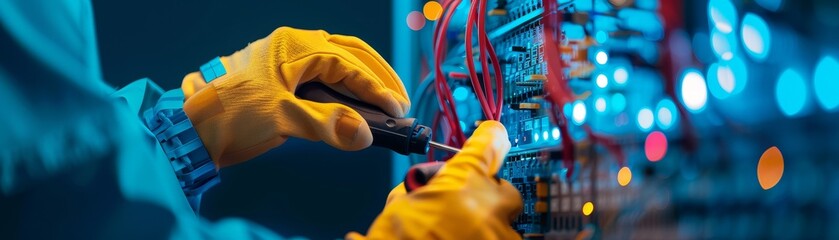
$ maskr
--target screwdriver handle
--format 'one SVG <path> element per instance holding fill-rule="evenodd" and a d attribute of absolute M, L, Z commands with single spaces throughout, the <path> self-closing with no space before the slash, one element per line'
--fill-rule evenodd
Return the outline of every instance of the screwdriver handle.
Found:
<path fill-rule="evenodd" d="M 312 101 L 324 103 L 339 103 L 347 106 L 358 112 L 366 121 L 373 135 L 373 140 L 372 145 L 386 148 L 407 156 L 409 153 L 426 154 L 428 150 L 431 132 L 429 127 L 417 124 L 416 119 L 412 118 L 398 118 L 389 116 L 382 110 L 375 106 L 344 95 L 319 82 L 313 81 L 299 86 L 295 93 L 299 98 Z"/>

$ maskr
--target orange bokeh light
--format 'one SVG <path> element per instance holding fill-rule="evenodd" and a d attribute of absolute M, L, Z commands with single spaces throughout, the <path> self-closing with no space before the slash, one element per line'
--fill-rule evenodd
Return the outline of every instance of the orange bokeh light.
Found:
<path fill-rule="evenodd" d="M 443 10 L 441 4 L 436 1 L 428 1 L 423 7 L 423 13 L 426 19 L 433 21 L 437 20 L 442 14 Z"/>
<path fill-rule="evenodd" d="M 784 162 L 783 155 L 777 147 L 773 146 L 765 151 L 760 158 L 757 168 L 757 175 L 759 183 L 764 190 L 767 190 L 773 187 L 779 182 L 782 177 L 784 169 Z"/>

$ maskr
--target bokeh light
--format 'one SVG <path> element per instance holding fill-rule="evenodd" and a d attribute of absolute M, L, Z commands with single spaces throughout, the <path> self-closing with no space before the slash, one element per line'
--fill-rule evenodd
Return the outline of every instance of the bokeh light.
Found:
<path fill-rule="evenodd" d="M 547 140 L 549 139 L 548 136 L 548 131 L 543 131 L 542 136 L 543 139 Z"/>
<path fill-rule="evenodd" d="M 540 137 L 538 133 L 534 133 L 533 138 L 534 142 L 538 142 L 540 139 Z"/>
<path fill-rule="evenodd" d="M 647 131 L 651 129 L 654 121 L 654 115 L 652 111 L 648 108 L 642 108 L 638 113 L 637 118 L 637 122 L 640 129 L 644 131 Z"/>
<path fill-rule="evenodd" d="M 674 126 L 677 121 L 679 116 L 675 104 L 672 100 L 667 98 L 660 100 L 656 107 L 656 122 L 659 128 L 665 130 L 669 129 Z"/>
<path fill-rule="evenodd" d="M 595 109 L 598 113 L 602 113 L 606 111 L 606 106 L 607 108 L 606 101 L 603 97 L 598 97 L 595 101 Z"/>
<path fill-rule="evenodd" d="M 586 117 L 586 107 L 585 105 L 582 101 L 578 100 L 573 104 L 573 109 L 572 118 L 575 124 L 580 125 L 585 121 Z"/>
<path fill-rule="evenodd" d="M 763 19 L 756 15 L 748 12 L 743 19 L 741 29 L 741 37 L 747 53 L 754 59 L 760 61 L 764 60 L 768 54 L 772 42 L 770 30 L 767 24 Z"/>
<path fill-rule="evenodd" d="M 784 161 L 782 153 L 776 146 L 772 146 L 765 151 L 760 158 L 757 167 L 757 175 L 760 186 L 765 190 L 767 190 L 773 187 L 781 180 L 784 170 Z"/>
<path fill-rule="evenodd" d="M 660 161 L 666 154 L 668 146 L 667 138 L 662 132 L 658 131 L 654 131 L 649 134 L 646 139 L 645 144 L 645 154 L 648 160 L 654 162 Z"/>
<path fill-rule="evenodd" d="M 453 90 L 452 95 L 455 101 L 462 101 L 466 100 L 467 97 L 469 92 L 465 87 L 459 86 Z"/>
<path fill-rule="evenodd" d="M 604 51 L 600 50 L 596 52 L 595 58 L 596 62 L 601 65 L 603 65 L 607 63 L 609 58 L 607 53 Z"/>
<path fill-rule="evenodd" d="M 628 72 L 626 68 L 622 67 L 619 67 L 615 69 L 613 76 L 614 80 L 617 85 L 622 85 L 626 83 L 628 79 Z"/>
<path fill-rule="evenodd" d="M 623 112 L 626 107 L 626 100 L 625 96 L 621 93 L 617 93 L 611 96 L 611 98 L 612 108 L 615 113 L 618 113 Z"/>
<path fill-rule="evenodd" d="M 719 99 L 725 99 L 732 95 L 740 92 L 745 88 L 748 81 L 748 71 L 744 62 L 739 58 L 734 58 L 734 59 L 713 64 L 709 67 L 707 76 L 708 80 L 707 82 L 709 91 L 713 96 Z"/>
<path fill-rule="evenodd" d="M 582 207 L 582 212 L 585 216 L 589 216 L 594 210 L 594 205 L 592 202 L 588 201 L 589 202 L 585 202 Z"/>
<path fill-rule="evenodd" d="M 707 88 L 705 80 L 701 73 L 695 69 L 689 69 L 684 72 L 681 83 L 681 96 L 684 104 L 691 112 L 698 112 L 704 109 L 707 101 Z"/>
<path fill-rule="evenodd" d="M 776 87 L 776 99 L 780 109 L 786 116 L 792 116 L 801 112 L 806 103 L 808 93 L 806 84 L 802 76 L 797 72 L 791 69 L 788 69 L 782 73 L 778 80 Z"/>
<path fill-rule="evenodd" d="M 833 110 L 839 107 L 839 62 L 832 57 L 827 56 L 822 58 L 818 63 L 815 69 L 814 78 L 814 83 L 815 94 L 821 106 L 826 110 Z"/>
<path fill-rule="evenodd" d="M 608 85 L 608 79 L 605 74 L 598 74 L 596 77 L 596 85 L 600 88 L 606 88 Z"/>
<path fill-rule="evenodd" d="M 436 1 L 429 1 L 424 4 L 423 9 L 423 13 L 426 19 L 433 21 L 438 20 L 441 15 L 443 11 L 441 4 Z"/>
<path fill-rule="evenodd" d="M 711 22 L 713 27 L 723 33 L 729 33 L 733 32 L 735 24 L 737 21 L 737 11 L 733 3 L 729 0 L 711 0 L 708 4 L 708 10 L 709 18 Z"/>
<path fill-rule="evenodd" d="M 617 180 L 620 186 L 626 186 L 631 182 L 632 176 L 631 170 L 627 167 L 622 167 L 619 171 L 617 176 Z"/>
<path fill-rule="evenodd" d="M 712 48 L 715 54 L 719 59 L 726 60 L 731 60 L 734 56 L 737 49 L 736 40 L 735 36 L 732 34 L 725 34 L 719 31 L 712 31 L 711 36 L 711 42 Z"/>
<path fill-rule="evenodd" d="M 406 19 L 407 24 L 410 29 L 416 31 L 421 30 L 425 25 L 426 20 L 422 13 L 421 13 L 417 11 L 413 11 L 408 14 L 408 15 Z"/>
<path fill-rule="evenodd" d="M 602 31 L 597 31 L 595 35 L 595 39 L 598 43 L 602 44 L 608 41 L 609 37 L 609 34 L 605 31 L 600 30 Z"/>
<path fill-rule="evenodd" d="M 781 0 L 755 0 L 756 3 L 762 7 L 766 9 L 771 11 L 775 11 L 779 10 L 781 6 L 783 1 Z"/>
<path fill-rule="evenodd" d="M 552 136 L 554 140 L 559 140 L 560 138 L 560 130 L 558 128 L 554 127 L 552 130 Z"/>

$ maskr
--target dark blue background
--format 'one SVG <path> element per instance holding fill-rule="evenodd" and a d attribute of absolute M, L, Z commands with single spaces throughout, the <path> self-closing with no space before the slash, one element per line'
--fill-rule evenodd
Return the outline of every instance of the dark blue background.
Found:
<path fill-rule="evenodd" d="M 391 1 L 254 1 L 207 1 L 185 0 L 110 1 L 94 0 L 100 54 L 104 75 L 110 84 L 118 87 L 143 77 L 150 77 L 167 90 L 179 87 L 182 77 L 215 56 L 227 55 L 268 34 L 277 27 L 282 26 L 310 29 L 324 29 L 330 32 L 357 36 L 368 42 L 388 60 L 391 55 Z M 390 152 L 374 149 L 348 153 L 335 150 L 322 143 L 314 143 L 303 140 L 292 140 L 252 161 L 221 170 L 222 184 L 206 194 L 202 206 L 202 215 L 212 220 L 228 217 L 243 217 L 273 229 L 284 236 L 305 236 L 317 239 L 342 237 L 348 231 L 366 231 L 369 225 L 381 210 L 390 187 Z"/>

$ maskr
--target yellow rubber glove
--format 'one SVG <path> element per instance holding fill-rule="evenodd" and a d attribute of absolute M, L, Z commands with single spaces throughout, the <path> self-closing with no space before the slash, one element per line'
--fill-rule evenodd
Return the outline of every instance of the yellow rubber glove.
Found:
<path fill-rule="evenodd" d="M 354 232 L 347 234 L 346 239 L 520 239 L 519 235 L 511 226 L 511 221 L 518 215 L 522 208 L 522 200 L 518 191 L 507 181 L 497 181 L 494 177 L 501 166 L 510 146 L 506 131 L 501 123 L 494 121 L 486 121 L 479 126 L 470 139 L 466 141 L 462 151 L 449 160 L 427 185 L 406 194 L 402 183 L 390 192 L 385 208 L 371 226 L 366 237 Z"/>
<path fill-rule="evenodd" d="M 298 85 L 317 79 L 336 89 L 350 94 L 363 101 L 376 105 L 392 116 L 401 117 L 408 112 L 410 105 L 409 99 L 400 79 L 382 57 L 366 43 L 355 37 L 328 34 L 324 31 L 303 30 L 281 27 L 272 32 L 269 36 L 250 44 L 244 49 L 221 59 L 228 73 L 207 84 L 199 72 L 194 72 L 183 78 L 182 89 L 186 98 L 184 110 L 189 117 L 208 151 L 218 167 L 224 167 L 250 159 L 285 142 L 289 136 L 316 141 L 322 140 L 338 149 L 347 150 L 358 150 L 368 147 L 372 141 L 372 135 L 366 122 L 357 112 L 341 104 L 312 102 L 295 98 L 294 91 Z"/>

